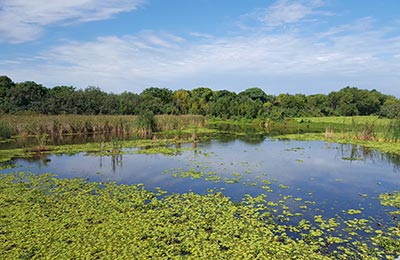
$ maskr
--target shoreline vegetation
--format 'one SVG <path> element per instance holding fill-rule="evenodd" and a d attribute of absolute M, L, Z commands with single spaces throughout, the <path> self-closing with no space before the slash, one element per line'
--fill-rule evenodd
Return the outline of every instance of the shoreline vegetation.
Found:
<path fill-rule="evenodd" d="M 125 115 L 4 115 L 0 116 L 0 137 L 27 137 L 47 135 L 50 138 L 61 138 L 67 135 L 78 135 L 101 134 L 118 136 L 133 135 L 144 138 L 152 137 L 154 132 L 160 132 L 178 130 L 182 130 L 188 128 L 206 128 L 208 123 L 207 117 L 196 115 L 155 115 L 149 112 L 139 116 Z"/>
<path fill-rule="evenodd" d="M 387 119 L 374 116 L 340 117 L 310 117 L 296 118 L 274 121 L 267 119 L 241 120 L 223 120 L 197 115 L 154 115 L 150 113 L 140 116 L 114 115 L 32 115 L 28 116 L 4 115 L 0 117 L 0 139 L 3 144 L 7 143 L 11 144 L 17 140 L 29 139 L 29 145 L 25 144 L 11 149 L 0 149 L 0 162 L 5 162 L 18 157 L 29 157 L 37 153 L 65 153 L 113 151 L 115 154 L 122 149 L 115 149 L 116 144 L 125 148 L 142 147 L 164 147 L 181 142 L 197 142 L 201 138 L 205 139 L 219 133 L 227 133 L 239 136 L 253 135 L 268 136 L 279 139 L 308 140 L 317 140 L 341 143 L 355 144 L 389 153 L 400 154 L 400 119 Z M 84 137 L 89 135 L 96 137 L 90 141 L 80 144 L 60 144 L 60 140 L 75 136 Z"/>
<path fill-rule="evenodd" d="M 324 126 L 325 130 L 324 132 L 314 133 L 310 132 L 296 133 L 281 135 L 275 137 L 295 140 L 301 140 L 305 141 L 320 140 L 331 142 L 346 144 L 354 144 L 369 148 L 378 150 L 387 153 L 400 154 L 400 118 L 394 119 L 384 119 L 372 116 L 359 117 L 333 117 L 311 118 L 305 118 L 295 119 L 299 122 L 312 122 L 317 125 L 320 124 Z"/>
<path fill-rule="evenodd" d="M 125 140 L 127 136 L 137 139 L 151 139 L 158 144 L 160 139 L 165 140 L 171 139 L 175 142 L 186 140 L 195 142 L 200 135 L 211 134 L 218 132 L 242 135 L 255 134 L 301 140 L 323 140 L 335 142 L 358 144 L 385 152 L 400 153 L 398 142 L 400 138 L 400 100 L 393 96 L 383 94 L 375 90 L 367 90 L 349 86 L 326 94 L 305 95 L 301 94 L 287 94 L 271 95 L 256 87 L 249 88 L 239 93 L 223 90 L 216 91 L 203 87 L 187 90 L 182 89 L 173 91 L 166 88 L 151 87 L 144 90 L 139 94 L 128 92 L 119 94 L 107 93 L 96 87 L 89 87 L 83 90 L 68 86 L 57 86 L 49 88 L 32 81 L 16 83 L 7 76 L 0 76 L 0 145 L 16 139 L 30 138 L 35 147 L 17 147 L 24 151 L 10 151 L 8 157 L 5 150 L 0 150 L 0 161 L 4 161 L 16 154 L 56 150 L 51 144 L 68 136 L 107 136 L 98 142 L 110 145 L 117 139 Z M 77 148 L 80 152 L 82 147 Z"/>

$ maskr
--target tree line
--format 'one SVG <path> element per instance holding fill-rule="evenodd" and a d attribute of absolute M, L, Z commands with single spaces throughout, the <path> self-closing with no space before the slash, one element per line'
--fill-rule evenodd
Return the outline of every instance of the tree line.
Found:
<path fill-rule="evenodd" d="M 84 89 L 77 89 L 72 86 L 57 86 L 49 88 L 32 81 L 16 83 L 6 76 L 0 76 L 0 113 L 14 114 L 30 112 L 44 114 L 83 114 L 87 115 L 112 114 L 139 115 L 149 111 L 155 114 L 172 114 L 176 115 L 189 114 L 205 115 L 222 118 L 245 118 L 250 119 L 267 117 L 278 120 L 287 117 L 312 116 L 338 116 L 377 115 L 390 118 L 398 117 L 400 113 L 400 100 L 393 96 L 383 94 L 376 90 L 367 90 L 349 86 L 326 94 L 305 95 L 301 94 L 285 94 L 273 95 L 265 93 L 262 89 L 255 87 L 247 89 L 239 93 L 226 90 L 220 90 L 214 91 L 206 87 L 199 87 L 192 90 L 186 90 L 182 89 L 173 91 L 166 88 L 151 87 L 144 90 L 139 94 L 126 91 L 120 94 L 107 93 L 96 87 L 88 87 Z"/>

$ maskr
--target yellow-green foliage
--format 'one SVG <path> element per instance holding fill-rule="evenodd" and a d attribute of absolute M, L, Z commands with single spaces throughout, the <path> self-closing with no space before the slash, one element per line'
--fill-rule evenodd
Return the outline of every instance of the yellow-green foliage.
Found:
<path fill-rule="evenodd" d="M 313 221 L 302 220 L 295 226 L 277 225 L 269 212 L 278 205 L 266 201 L 266 194 L 256 197 L 246 196 L 241 203 L 234 203 L 220 192 L 212 191 L 204 196 L 193 193 L 166 195 L 165 191 L 158 189 L 156 193 L 145 190 L 143 185 L 118 185 L 114 183 L 101 183 L 89 182 L 83 179 L 58 179 L 49 174 L 35 175 L 24 173 L 0 174 L 0 259 L 190 259 L 395 259 L 400 249 L 400 233 L 397 226 L 385 230 L 371 228 L 367 219 L 325 219 L 320 215 L 315 216 Z M 360 233 L 371 233 L 371 241 L 364 240 Z M 299 234 L 297 239 L 290 238 L 287 233 L 288 230 Z M 381 199 L 392 205 L 393 200 L 382 195 Z M 288 219 L 291 215 L 287 207 L 283 213 Z M 329 250 L 330 245 L 335 245 L 336 250 Z M 348 234 L 338 234 L 339 230 Z"/>
<path fill-rule="evenodd" d="M 390 206 L 398 208 L 396 209 L 398 210 L 391 213 L 394 214 L 400 215 L 400 192 L 396 192 L 398 193 L 385 193 L 380 195 L 381 204 L 385 206 Z"/>
<path fill-rule="evenodd" d="M 400 154 L 400 146 L 398 142 L 386 141 L 382 140 L 372 141 L 366 141 L 352 138 L 351 136 L 345 137 L 336 136 L 327 138 L 323 133 L 306 133 L 302 134 L 289 134 L 277 136 L 275 137 L 279 139 L 303 140 L 324 140 L 329 142 L 333 142 L 347 144 L 358 144 L 365 147 L 379 150 L 383 152 L 391 153 Z"/>
<path fill-rule="evenodd" d="M 316 248 L 301 241 L 297 242 L 287 237 L 278 237 L 274 232 L 274 225 L 260 220 L 257 210 L 243 205 L 235 204 L 220 193 L 213 193 L 206 195 L 197 195 L 193 193 L 178 195 L 171 195 L 161 198 L 137 185 L 129 186 L 125 185 L 90 183 L 80 179 L 58 180 L 49 175 L 34 176 L 23 174 L 1 175 L 0 180 L 0 259 L 145 259 L 149 258 L 160 259 L 331 259 L 318 253 Z"/>
<path fill-rule="evenodd" d="M 297 120 L 299 120 L 303 119 L 304 121 L 309 120 L 310 122 L 325 123 L 340 124 L 347 125 L 351 125 L 354 120 L 359 123 L 363 124 L 374 121 L 379 125 L 387 125 L 390 121 L 390 119 L 382 118 L 377 117 L 379 116 L 341 116 L 337 117 L 307 117 L 297 118 Z"/>

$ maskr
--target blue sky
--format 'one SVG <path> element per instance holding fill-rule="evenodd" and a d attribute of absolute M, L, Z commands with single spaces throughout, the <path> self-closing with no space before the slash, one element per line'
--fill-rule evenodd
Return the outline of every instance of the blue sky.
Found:
<path fill-rule="evenodd" d="M 373 0 L 279 0 L 275 1 L 261 0 L 126 0 L 62 0 L 56 1 L 34 0 L 0 0 L 0 74 L 9 76 L 16 82 L 31 80 L 49 87 L 60 85 L 72 85 L 78 88 L 97 86 L 107 92 L 119 93 L 125 91 L 140 93 L 143 89 L 152 86 L 174 89 L 191 89 L 201 86 L 238 92 L 251 87 L 259 87 L 270 94 L 289 93 L 327 93 L 349 86 L 377 90 L 400 97 L 400 0 L 377 1 Z"/>

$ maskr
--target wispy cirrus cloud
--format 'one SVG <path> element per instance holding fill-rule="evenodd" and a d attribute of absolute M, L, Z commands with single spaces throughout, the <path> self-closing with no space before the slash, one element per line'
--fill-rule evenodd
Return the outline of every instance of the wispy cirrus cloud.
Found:
<path fill-rule="evenodd" d="M 136 35 L 99 37 L 95 41 L 85 42 L 69 42 L 46 51 L 34 62 L 40 64 L 40 71 L 48 71 L 50 75 L 56 74 L 67 82 L 78 86 L 95 84 L 111 91 L 119 91 L 133 85 L 139 88 L 143 88 L 153 85 L 173 87 L 177 85 L 181 86 L 187 82 L 191 82 L 191 86 L 203 84 L 216 85 L 237 86 L 237 77 L 258 85 L 265 84 L 266 79 L 280 78 L 280 86 L 294 84 L 285 78 L 301 77 L 313 81 L 313 87 L 317 88 L 319 84 L 343 87 L 337 80 L 327 83 L 325 79 L 346 79 L 346 84 L 357 83 L 365 87 L 374 87 L 371 83 L 381 78 L 382 84 L 394 79 L 400 81 L 400 75 L 394 71 L 400 71 L 399 55 L 400 51 L 400 36 L 390 36 L 390 29 L 382 30 L 373 26 L 358 28 L 359 21 L 354 21 L 353 25 L 342 26 L 338 28 L 331 28 L 326 31 L 306 36 L 293 33 L 255 33 L 250 35 L 219 38 L 210 38 L 200 43 L 178 36 L 166 33 L 146 31 Z M 37 65 L 32 72 L 24 71 L 25 75 L 32 74 L 33 79 L 46 73 L 37 74 Z M 122 89 L 111 89 L 117 85 Z"/>
<path fill-rule="evenodd" d="M 143 4 L 144 0 L 112 0 L 108 1 L 94 0 L 66 0 L 57 1 L 35 0 L 4 0 L 0 2 L 0 41 L 12 43 L 20 43 L 33 40 L 39 37 L 45 29 L 46 26 L 74 23 L 79 23 L 100 20 L 109 19 L 114 15 L 123 12 L 127 12 L 136 9 L 139 5 Z"/>
<path fill-rule="evenodd" d="M 286 29 L 289 27 L 296 27 L 307 22 L 313 22 L 317 21 L 319 17 L 328 16 L 333 16 L 337 15 L 329 11 L 323 10 L 326 5 L 324 0 L 277 0 L 271 5 L 265 8 L 260 8 L 256 9 L 251 12 L 241 15 L 241 16 L 237 24 L 242 29 L 253 31 L 259 30 Z"/>
<path fill-rule="evenodd" d="M 295 2 L 286 0 L 280 0 L 268 8 L 265 13 L 260 19 L 268 26 L 277 26 L 289 23 L 297 22 L 306 16 L 312 13 L 312 8 L 303 4 L 299 2 Z"/>

